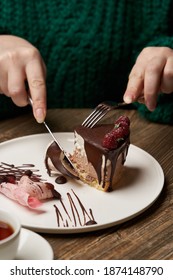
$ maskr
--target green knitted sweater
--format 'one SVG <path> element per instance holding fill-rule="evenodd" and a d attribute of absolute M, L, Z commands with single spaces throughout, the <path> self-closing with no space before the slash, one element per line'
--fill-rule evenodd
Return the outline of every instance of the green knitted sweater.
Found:
<path fill-rule="evenodd" d="M 116 101 L 121 100 L 127 83 L 129 73 L 134 63 L 137 56 L 144 47 L 149 46 L 167 46 L 173 48 L 173 1 L 169 0 L 99 0 L 36 0 L 0 0 L 0 34 L 12 34 L 26 39 L 39 49 L 47 66 L 47 76 L 48 108 L 70 108 L 93 107 L 101 101 L 107 99 Z M 173 94 L 168 95 L 164 94 L 159 97 L 157 109 L 152 113 L 148 111 L 144 105 L 135 104 L 142 115 L 153 121 L 164 123 L 173 123 Z M 0 118 L 22 112 L 19 108 L 12 103 L 12 100 L 2 95 L 0 97 Z"/>

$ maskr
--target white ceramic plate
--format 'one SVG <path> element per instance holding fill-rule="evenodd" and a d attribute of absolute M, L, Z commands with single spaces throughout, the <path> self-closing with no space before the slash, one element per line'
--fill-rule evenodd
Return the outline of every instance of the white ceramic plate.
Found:
<path fill-rule="evenodd" d="M 109 193 L 105 193 L 88 186 L 77 180 L 69 179 L 67 184 L 59 185 L 54 182 L 56 177 L 49 177 L 46 170 L 44 163 L 45 152 L 48 145 L 52 140 L 48 134 L 39 134 L 17 138 L 0 144 L 0 162 L 17 165 L 33 163 L 40 172 L 43 178 L 54 184 L 57 190 L 61 193 L 62 197 L 63 205 L 57 200 L 53 199 L 45 202 L 39 211 L 34 211 L 22 206 L 0 194 L 0 203 L 1 207 L 18 215 L 23 226 L 38 232 L 53 233 L 73 233 L 93 231 L 110 227 L 128 220 L 136 216 L 144 211 L 153 204 L 161 192 L 164 184 L 164 175 L 161 166 L 153 157 L 143 150 L 131 144 L 129 150 L 128 156 L 125 165 L 125 175 L 119 183 L 121 187 Z M 67 152 L 71 152 L 73 148 L 73 133 L 55 133 L 55 135 Z M 92 225 L 85 225 L 86 221 L 90 220 L 92 215 L 94 220 L 98 223 Z M 71 210 L 71 201 L 75 202 Z M 63 221 L 61 219 L 60 214 L 62 215 Z"/>
<path fill-rule="evenodd" d="M 18 251 L 15 260 L 53 260 L 54 256 L 52 248 L 48 242 L 42 237 L 38 234 L 29 230 L 25 229 L 22 228 L 21 231 L 20 241 Z"/>

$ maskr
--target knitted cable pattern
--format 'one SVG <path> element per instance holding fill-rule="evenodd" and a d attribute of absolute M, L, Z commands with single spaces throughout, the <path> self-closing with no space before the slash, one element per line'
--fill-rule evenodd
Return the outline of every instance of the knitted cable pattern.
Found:
<path fill-rule="evenodd" d="M 127 83 L 129 72 L 135 61 L 136 57 L 144 47 L 149 45 L 166 46 L 173 48 L 173 23 L 169 21 L 173 19 L 171 6 L 172 0 L 145 0 L 147 1 L 139 0 L 108 0 L 85 0 L 81 1 L 77 0 L 36 0 L 27 1 L 23 0 L 0 0 L 0 34 L 4 33 L 11 34 L 25 38 L 39 49 L 43 57 L 47 67 L 48 108 L 93 107 L 100 102 L 106 99 L 116 100 L 117 101 L 121 100 Z M 168 117 L 160 113 L 153 118 L 151 114 L 149 118 L 154 121 L 170 122 L 172 108 L 165 100 L 165 105 L 164 110 L 169 110 Z M 0 115 L 6 114 L 8 109 L 12 108 L 9 112 L 14 113 L 18 109 L 8 101 L 4 99 L 0 102 Z M 139 104 L 139 110 L 148 118 L 148 113 L 141 109 Z M 158 103 L 159 112 L 163 110 Z"/>

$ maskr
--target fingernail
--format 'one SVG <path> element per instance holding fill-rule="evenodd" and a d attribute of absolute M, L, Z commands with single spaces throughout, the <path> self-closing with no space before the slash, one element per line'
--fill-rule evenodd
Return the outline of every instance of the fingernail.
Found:
<path fill-rule="evenodd" d="M 154 111 L 156 107 L 156 103 L 154 102 L 153 102 L 149 101 L 151 102 L 146 102 L 146 104 L 147 108 L 151 111 Z"/>
<path fill-rule="evenodd" d="M 124 99 L 125 103 L 129 104 L 133 102 L 132 98 L 129 96 L 124 96 Z"/>
<path fill-rule="evenodd" d="M 43 109 L 39 108 L 37 110 L 36 108 L 35 115 L 36 119 L 38 123 L 40 123 L 44 122 L 45 115 Z"/>

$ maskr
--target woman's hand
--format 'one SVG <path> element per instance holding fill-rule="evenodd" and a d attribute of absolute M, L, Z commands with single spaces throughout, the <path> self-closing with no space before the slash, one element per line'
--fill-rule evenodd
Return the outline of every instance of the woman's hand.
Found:
<path fill-rule="evenodd" d="M 26 88 L 26 80 L 29 87 L 30 94 L 33 101 L 33 112 L 35 117 L 38 122 L 43 122 L 46 115 L 46 84 L 45 80 L 46 74 L 46 68 L 41 56 L 38 50 L 32 45 L 27 41 L 21 38 L 15 36 L 7 35 L 0 35 L 0 92 L 11 98 L 16 105 L 20 106 L 24 106 L 28 104 L 28 94 Z"/>
<path fill-rule="evenodd" d="M 157 102 L 157 97 L 159 92 L 168 93 L 173 93 L 173 50 L 167 47 L 147 47 L 142 50 L 138 57 L 134 66 L 133 67 L 129 76 L 129 80 L 127 86 L 124 96 L 124 102 L 129 103 L 139 100 L 143 95 L 144 101 L 148 109 L 152 111 L 156 108 Z"/>

